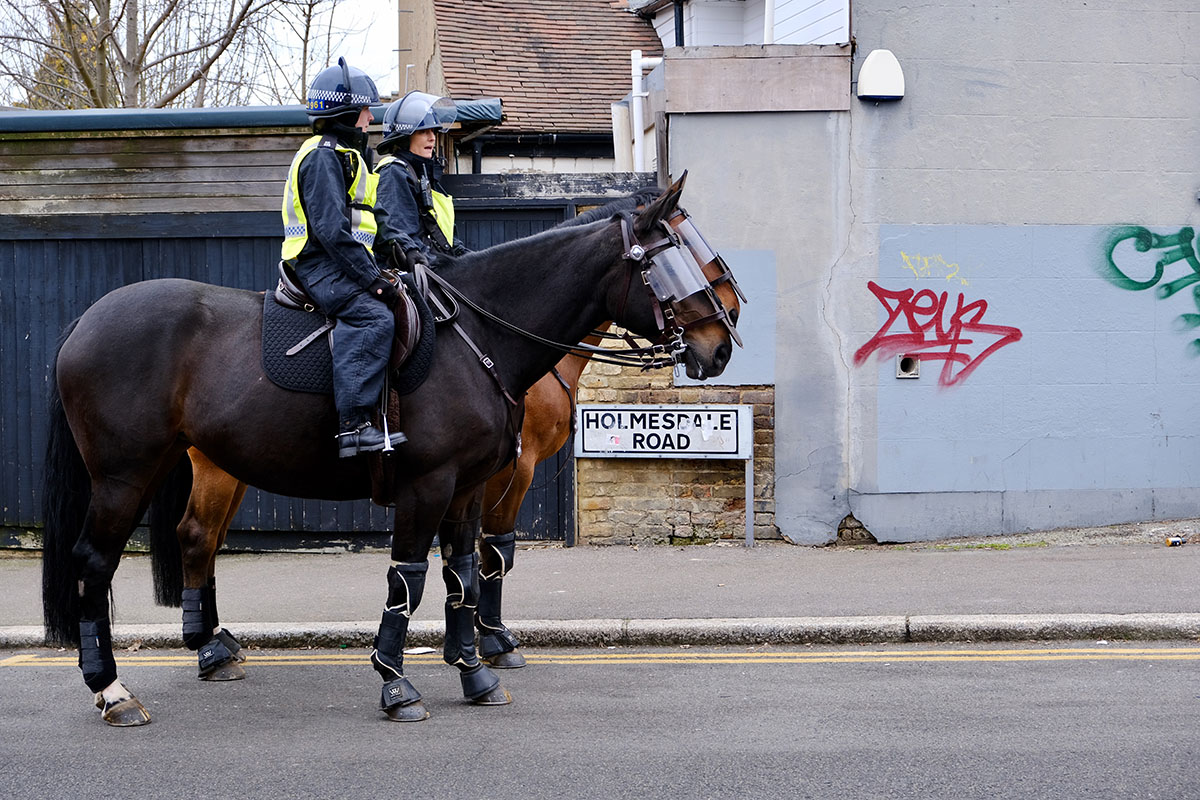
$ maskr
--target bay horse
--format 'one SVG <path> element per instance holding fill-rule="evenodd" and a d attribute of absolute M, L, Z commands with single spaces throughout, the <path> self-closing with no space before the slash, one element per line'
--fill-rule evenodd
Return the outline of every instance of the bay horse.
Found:
<path fill-rule="evenodd" d="M 479 654 L 484 662 L 495 668 L 518 669 L 527 663 L 519 650 L 519 640 L 501 620 L 503 581 L 515 563 L 516 521 L 534 476 L 536 466 L 557 454 L 568 440 L 573 428 L 575 398 L 581 376 L 592 356 L 591 350 L 567 354 L 526 392 L 520 455 L 486 481 L 483 497 L 482 535 L 479 542 L 480 594 L 475 616 Z M 224 472 L 194 446 L 188 450 L 190 469 L 174 470 L 151 504 L 149 519 L 155 591 L 159 604 L 179 607 L 185 578 L 191 586 L 206 582 L 215 589 L 215 559 L 248 486 Z M 676 230 L 726 311 L 735 334 L 743 294 L 727 265 L 707 244 L 682 212 L 675 212 L 667 222 Z M 655 187 L 609 203 L 560 223 L 559 227 L 584 225 L 622 211 L 642 208 L 662 193 Z M 235 638 L 227 641 L 235 658 L 200 674 L 202 680 L 218 681 L 244 679 L 244 656 Z M 612 322 L 607 320 L 583 340 L 585 347 L 600 345 Z M 181 545 L 189 542 L 188 559 L 184 560 Z M 214 598 L 212 617 L 218 631 L 219 626 Z"/>
<path fill-rule="evenodd" d="M 43 603 L 48 641 L 79 644 L 81 672 L 105 723 L 116 726 L 146 725 L 150 714 L 118 678 L 112 651 L 108 598 L 122 551 L 158 485 L 191 445 L 235 479 L 281 495 L 335 500 L 371 496 L 368 459 L 338 459 L 334 442 L 338 421 L 331 397 L 283 390 L 266 378 L 261 363 L 262 294 L 164 278 L 125 286 L 102 297 L 63 332 L 52 369 L 44 499 Z M 666 223 L 678 206 L 683 178 L 642 210 L 579 226 L 563 227 L 465 256 L 441 269 L 462 304 L 461 337 L 445 336 L 436 349 L 429 377 L 420 388 L 398 400 L 409 440 L 398 448 L 389 494 L 396 511 L 387 596 L 371 662 L 384 681 L 380 705 L 389 720 L 414 721 L 429 717 L 419 693 L 402 671 L 409 616 L 421 601 L 432 538 L 439 536 L 447 592 L 445 661 L 459 669 L 465 698 L 482 706 L 512 702 L 475 649 L 474 610 L 479 598 L 476 548 L 484 482 L 512 459 L 518 447 L 519 398 L 560 356 L 547 342 L 576 342 L 607 319 L 659 344 L 696 380 L 720 375 L 731 356 L 732 326 L 713 292 L 683 293 L 704 280 Z M 232 650 L 215 625 L 215 592 L 207 582 L 183 589 L 184 642 L 201 656 L 224 664 Z"/>

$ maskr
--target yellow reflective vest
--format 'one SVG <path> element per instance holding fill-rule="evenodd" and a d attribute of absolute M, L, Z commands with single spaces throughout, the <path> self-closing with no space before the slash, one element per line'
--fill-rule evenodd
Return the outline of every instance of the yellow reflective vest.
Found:
<path fill-rule="evenodd" d="M 431 189 L 430 194 L 432 206 L 426 208 L 423 200 L 418 199 L 418 204 L 422 213 L 428 213 L 446 241 L 444 247 L 448 253 L 452 249 L 454 241 L 454 206 L 452 197 L 436 190 Z M 407 163 L 393 155 L 387 155 L 380 159 L 375 168 L 375 172 L 379 173 L 383 167 L 393 162 L 401 161 L 400 167 L 408 172 L 411 184 L 416 182 L 416 171 Z M 420 199 L 421 193 L 421 186 L 416 186 L 417 193 Z"/>
<path fill-rule="evenodd" d="M 378 175 L 368 171 L 361 155 L 357 150 L 337 144 L 334 149 L 344 158 L 348 157 L 354 166 L 354 177 L 347 191 L 352 235 L 370 254 L 378 227 L 373 210 L 376 202 Z M 282 206 L 285 238 L 282 247 L 282 260 L 287 261 L 295 259 L 301 252 L 308 238 L 308 227 L 301 201 L 299 182 L 299 168 L 304 158 L 321 145 L 323 135 L 315 135 L 305 141 L 296 153 L 290 166 Z"/>

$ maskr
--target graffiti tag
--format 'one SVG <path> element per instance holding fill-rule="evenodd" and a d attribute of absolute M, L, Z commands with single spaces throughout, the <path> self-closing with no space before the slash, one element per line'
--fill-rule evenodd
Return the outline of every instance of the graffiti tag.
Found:
<path fill-rule="evenodd" d="M 967 279 L 960 276 L 960 267 L 957 262 L 947 263 L 942 255 L 923 256 L 919 254 L 907 254 L 901 250 L 900 254 L 906 268 L 913 272 L 914 276 L 918 278 L 927 278 L 939 274 L 949 281 L 956 279 L 963 285 L 969 285 Z"/>
<path fill-rule="evenodd" d="M 917 292 L 910 288 L 895 290 L 885 289 L 871 280 L 867 286 L 887 311 L 887 318 L 876 334 L 854 354 L 854 364 L 861 365 L 874 353 L 878 352 L 883 359 L 902 354 L 920 354 L 922 360 L 939 360 L 943 362 L 938 384 L 950 387 L 963 381 L 989 357 L 1001 348 L 1022 338 L 1022 332 L 1015 327 L 982 323 L 988 307 L 986 300 L 980 299 L 968 303 L 960 292 L 954 308 L 947 319 L 949 292 L 937 294 L 927 289 Z M 982 337 L 997 337 L 973 357 L 968 351 Z M 904 322 L 893 332 L 893 326 L 903 317 Z"/>
<path fill-rule="evenodd" d="M 1141 291 L 1154 287 L 1157 298 L 1165 299 L 1190 286 L 1200 283 L 1200 262 L 1194 244 L 1194 230 L 1190 227 L 1183 227 L 1176 234 L 1158 235 L 1141 226 L 1124 226 L 1113 229 L 1106 243 L 1106 258 L 1100 273 L 1115 286 L 1131 291 Z M 1123 267 L 1118 265 L 1117 248 L 1125 242 L 1130 242 L 1137 253 L 1160 251 L 1152 277 L 1141 281 L 1129 274 L 1135 271 L 1136 265 L 1128 261 L 1128 248 L 1122 248 L 1121 260 L 1127 264 Z M 1164 278 L 1166 267 L 1181 261 L 1186 262 L 1192 271 L 1166 283 L 1158 283 Z M 1183 330 L 1200 328 L 1200 313 L 1183 313 L 1176 319 L 1176 328 Z M 1200 339 L 1193 339 L 1189 349 L 1192 356 L 1200 356 Z M 1200 284 L 1192 290 L 1193 300 L 1200 312 Z"/>

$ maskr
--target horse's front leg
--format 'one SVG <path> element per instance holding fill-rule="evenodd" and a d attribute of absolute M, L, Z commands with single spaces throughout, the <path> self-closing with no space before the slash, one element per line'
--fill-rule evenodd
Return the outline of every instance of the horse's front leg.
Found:
<path fill-rule="evenodd" d="M 526 449 L 510 468 L 502 470 L 485 483 L 484 498 L 483 535 L 480 541 L 480 596 L 475 622 L 479 635 L 479 652 L 485 662 L 496 668 L 507 669 L 525 667 L 526 661 L 522 654 L 517 652 L 520 642 L 501 620 L 501 604 L 504 578 L 513 567 L 515 551 L 515 524 L 523 499 L 531 484 L 537 460 L 536 445 Z M 527 415 L 526 428 L 530 425 Z"/>
<path fill-rule="evenodd" d="M 449 664 L 459 669 L 465 696 L 473 703 L 479 705 L 504 705 L 512 702 L 511 695 L 500 686 L 499 678 L 481 661 L 475 645 L 475 624 L 480 595 L 480 558 L 475 549 L 475 538 L 479 523 L 479 512 L 482 502 L 482 488 L 454 500 L 439 530 L 439 537 L 442 544 L 443 577 L 447 591 L 446 606 L 446 629 L 443 658 Z"/>
<path fill-rule="evenodd" d="M 421 721 L 431 716 L 421 700 L 421 695 L 404 674 L 403 655 L 410 621 L 422 598 L 428 569 L 428 553 L 453 482 L 443 481 L 443 486 L 424 484 L 420 487 L 410 484 L 398 486 L 395 507 L 395 527 L 392 543 L 392 564 L 387 572 L 388 594 L 371 657 L 371 664 L 384 680 L 381 697 L 380 708 L 390 720 L 400 722 Z M 418 491 L 425 501 L 418 504 Z M 443 499 L 440 504 L 435 499 L 440 495 Z"/>
<path fill-rule="evenodd" d="M 515 530 L 495 535 L 484 535 L 480 541 L 480 593 L 475 625 L 479 633 L 479 651 L 482 658 L 494 668 L 511 669 L 524 667 L 527 663 L 524 657 L 518 650 L 520 642 L 501 619 L 502 594 L 504 578 L 513 567 L 515 552 Z"/>
<path fill-rule="evenodd" d="M 198 678 L 208 681 L 242 680 L 247 675 L 240 664 L 246 659 L 240 644 L 234 636 L 220 625 L 216 599 L 215 557 L 245 492 L 245 485 L 217 467 L 194 447 L 189 450 L 193 471 L 193 483 L 186 512 L 177 529 L 183 563 L 184 587 L 182 594 L 183 620 L 183 639 L 186 646 L 198 653 Z"/>

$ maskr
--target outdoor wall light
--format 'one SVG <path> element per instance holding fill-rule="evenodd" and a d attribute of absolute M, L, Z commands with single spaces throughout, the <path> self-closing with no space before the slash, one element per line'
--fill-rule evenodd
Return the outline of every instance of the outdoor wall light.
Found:
<path fill-rule="evenodd" d="M 898 61 L 890 50 L 877 49 L 870 52 L 860 68 L 857 85 L 857 95 L 860 99 L 880 101 L 902 99 L 905 91 L 904 74 Z"/>

